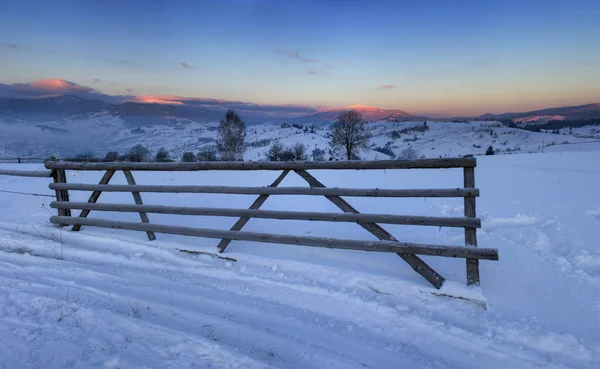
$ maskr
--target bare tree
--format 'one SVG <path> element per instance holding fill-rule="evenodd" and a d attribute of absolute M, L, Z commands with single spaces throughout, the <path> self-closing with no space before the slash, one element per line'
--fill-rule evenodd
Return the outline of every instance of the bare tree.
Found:
<path fill-rule="evenodd" d="M 216 150 L 214 146 L 210 145 L 203 150 L 197 153 L 197 160 L 202 162 L 207 161 L 216 161 L 217 159 Z"/>
<path fill-rule="evenodd" d="M 419 156 L 419 152 L 411 146 L 409 146 L 407 147 L 400 152 L 399 158 L 404 159 L 417 159 Z"/>
<path fill-rule="evenodd" d="M 155 156 L 155 161 L 158 162 L 170 162 L 174 161 L 170 158 L 170 155 L 168 151 L 163 147 L 161 147 L 158 151 Z"/>
<path fill-rule="evenodd" d="M 324 159 L 324 157 L 325 151 L 318 148 L 316 148 L 312 151 L 312 155 L 313 161 L 323 161 Z"/>
<path fill-rule="evenodd" d="M 120 155 L 119 153 L 115 151 L 112 151 L 107 153 L 104 160 L 107 161 L 111 161 L 111 162 L 119 160 Z"/>
<path fill-rule="evenodd" d="M 371 135 L 366 128 L 361 114 L 354 110 L 350 110 L 339 115 L 333 124 L 330 131 L 330 145 L 336 150 L 344 150 L 346 154 L 346 158 L 349 160 L 357 156 L 360 151 L 367 149 Z"/>
<path fill-rule="evenodd" d="M 308 160 L 307 151 L 307 149 L 305 145 L 299 142 L 298 142 L 292 146 L 291 149 L 293 151 L 294 155 L 294 160 L 297 161 L 304 161 Z"/>
<path fill-rule="evenodd" d="M 218 132 L 217 146 L 222 160 L 227 161 L 242 161 L 245 150 L 245 134 L 246 126 L 235 111 L 230 109 L 226 113 L 225 120 L 221 120 Z"/>
<path fill-rule="evenodd" d="M 150 153 L 148 149 L 142 145 L 138 144 L 133 147 L 132 147 L 127 156 L 127 159 L 132 162 L 145 162 L 150 161 Z"/>
<path fill-rule="evenodd" d="M 194 162 L 196 159 L 196 157 L 193 152 L 185 152 L 182 154 L 181 161 L 182 162 Z"/>

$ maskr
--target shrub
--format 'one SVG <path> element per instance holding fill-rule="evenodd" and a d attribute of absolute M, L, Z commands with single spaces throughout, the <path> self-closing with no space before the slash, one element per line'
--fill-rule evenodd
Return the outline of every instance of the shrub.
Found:
<path fill-rule="evenodd" d="M 200 161 L 217 161 L 216 148 L 213 146 L 210 146 L 197 153 L 197 160 Z"/>
<path fill-rule="evenodd" d="M 168 152 L 164 147 L 161 147 L 158 151 L 155 156 L 155 161 L 158 162 L 172 162 L 172 161 Z"/>
<path fill-rule="evenodd" d="M 293 153 L 295 162 L 296 161 L 303 161 L 308 160 L 307 151 L 307 149 L 305 145 L 299 142 L 295 144 L 290 148 Z"/>
<path fill-rule="evenodd" d="M 312 151 L 312 155 L 313 161 L 323 161 L 324 159 L 324 157 L 325 151 L 318 148 L 317 148 Z"/>
<path fill-rule="evenodd" d="M 144 162 L 149 161 L 150 156 L 150 152 L 147 148 L 140 144 L 138 144 L 133 147 L 129 152 L 127 156 L 127 159 L 132 162 Z"/>
<path fill-rule="evenodd" d="M 110 151 L 112 152 L 108 152 L 105 156 L 105 161 L 111 161 L 111 162 L 120 160 L 121 158 L 121 157 L 119 153 L 115 151 Z"/>
<path fill-rule="evenodd" d="M 395 154 L 388 143 L 383 147 L 377 147 L 373 148 L 373 150 L 387 155 L 391 157 L 392 159 L 395 158 Z"/>
<path fill-rule="evenodd" d="M 196 158 L 193 152 L 185 152 L 182 154 L 181 161 L 182 162 L 194 162 Z"/>
<path fill-rule="evenodd" d="M 404 149 L 401 152 L 399 156 L 402 159 L 407 159 L 405 160 L 413 159 L 417 159 L 419 156 L 419 152 L 411 146 L 409 146 Z"/>
<path fill-rule="evenodd" d="M 277 141 L 277 142 L 273 143 L 269 149 L 265 154 L 267 160 L 272 161 L 281 161 L 281 155 L 285 148 L 284 145 Z"/>
<path fill-rule="evenodd" d="M 74 159 L 77 161 L 93 161 L 95 158 L 94 154 L 91 152 L 84 152 L 76 155 Z"/>

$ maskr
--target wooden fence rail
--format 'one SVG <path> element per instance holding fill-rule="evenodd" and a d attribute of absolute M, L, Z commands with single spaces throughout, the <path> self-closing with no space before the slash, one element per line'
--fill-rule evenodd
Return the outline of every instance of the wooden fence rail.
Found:
<path fill-rule="evenodd" d="M 183 163 L 179 162 L 165 163 L 144 162 L 140 163 L 124 162 L 103 162 L 99 163 L 85 162 L 58 162 L 52 161 L 46 162 L 46 168 L 52 169 L 96 171 L 113 170 L 148 171 L 194 171 L 227 170 L 318 170 L 353 169 L 359 170 L 372 169 L 430 169 L 453 168 L 474 168 L 476 164 L 476 159 L 472 157 L 462 158 L 427 159 L 407 160 L 384 160 L 362 161 L 316 161 L 294 162 L 205 162 Z"/>
<path fill-rule="evenodd" d="M 61 225 L 72 225 L 75 231 L 80 230 L 81 226 L 91 226 L 147 232 L 149 241 L 155 239 L 155 233 L 162 233 L 221 239 L 217 248 L 222 253 L 232 240 L 236 240 L 355 250 L 396 253 L 436 288 L 443 286 L 444 278 L 416 255 L 422 255 L 465 258 L 467 265 L 467 284 L 479 284 L 479 260 L 498 260 L 497 249 L 477 248 L 476 229 L 481 227 L 481 220 L 475 217 L 475 200 L 480 194 L 474 182 L 475 158 L 452 158 L 446 159 L 396 160 L 386 161 L 296 162 L 235 162 L 167 163 L 90 162 L 46 162 L 45 167 L 51 170 L 56 181 L 48 186 L 57 192 L 57 200 L 51 203 L 52 208 L 58 209 L 60 215 L 50 218 L 53 223 Z M 464 173 L 464 188 L 424 189 L 336 188 L 328 188 L 306 170 L 350 170 L 437 169 L 461 168 Z M 202 185 L 137 185 L 131 171 L 219 171 L 273 170 L 282 172 L 273 183 L 265 187 L 208 186 Z M 464 217 L 438 217 L 388 214 L 371 214 L 361 213 L 341 197 L 427 198 L 432 197 L 451 197 L 464 199 Z M 379 239 L 378 241 L 353 240 L 241 231 L 246 223 L 253 218 L 356 223 Z M 206 207 L 155 205 L 143 204 L 141 193 L 159 193 L 233 194 L 258 196 L 248 209 L 237 209 Z M 378 224 L 391 224 L 465 228 L 465 246 L 431 245 L 401 242 Z M 344 213 L 259 210 L 266 200 L 274 195 L 324 196 Z M 221 230 L 150 223 L 149 214 L 171 214 L 178 215 L 240 217 L 231 230 Z M 66 183 L 65 170 L 106 171 L 99 184 Z M 139 213 L 142 223 L 88 218 L 90 211 Z M 103 192 L 131 192 L 136 204 L 117 204 L 97 203 Z M 292 171 L 305 180 L 310 187 L 279 187 L 283 179 Z M 68 198 L 68 191 L 92 191 L 88 202 L 71 202 Z M 128 185 L 109 185 L 116 171 L 123 171 Z M 82 210 L 77 218 L 64 214 L 73 210 Z"/>
<path fill-rule="evenodd" d="M 127 222 L 85 218 L 52 216 L 51 222 L 57 224 L 67 224 L 71 225 L 80 224 L 107 228 L 131 230 L 201 237 L 221 239 L 226 238 L 236 240 L 306 246 L 377 252 L 406 253 L 435 256 L 482 259 L 491 260 L 498 260 L 498 254 L 496 249 L 480 248 L 469 247 L 410 243 L 393 241 L 364 241 L 318 237 L 297 236 L 266 233 L 209 229 L 168 225 Z"/>
<path fill-rule="evenodd" d="M 334 222 L 365 222 L 391 224 L 448 227 L 463 227 L 481 228 L 481 219 L 464 217 L 441 217 L 394 215 L 387 214 L 345 213 L 309 212 L 244 209 L 189 207 L 154 205 L 103 204 L 83 202 L 61 202 L 53 201 L 50 206 L 57 209 L 72 209 L 116 212 L 151 213 L 181 215 L 241 217 L 289 220 L 325 221 Z"/>
<path fill-rule="evenodd" d="M 52 176 L 53 171 L 51 170 L 38 171 L 30 170 L 29 171 L 23 170 L 16 170 L 0 169 L 0 175 L 16 176 L 25 177 L 31 177 L 48 178 Z"/>
<path fill-rule="evenodd" d="M 353 197 L 469 197 L 479 197 L 479 190 L 474 188 L 456 189 L 424 189 L 420 190 L 409 189 L 405 190 L 399 189 L 384 189 L 322 188 L 298 187 L 245 187 L 223 186 L 169 185 L 113 185 L 62 183 L 50 185 L 51 189 L 86 191 L 113 192 L 129 192 L 133 191 L 140 192 L 167 193 L 200 193 L 223 194 L 288 195 L 346 196 Z"/>

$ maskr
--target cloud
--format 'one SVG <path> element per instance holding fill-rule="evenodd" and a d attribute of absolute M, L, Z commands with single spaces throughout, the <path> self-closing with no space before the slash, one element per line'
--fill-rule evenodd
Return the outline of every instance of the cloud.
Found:
<path fill-rule="evenodd" d="M 100 83 L 101 82 L 100 79 L 96 78 L 92 79 L 96 82 Z"/>
<path fill-rule="evenodd" d="M 28 83 L 0 84 L 0 96 L 5 97 L 43 97 L 67 94 L 87 94 L 97 92 L 92 88 L 79 85 L 75 83 L 59 79 L 45 79 L 36 82 Z"/>
<path fill-rule="evenodd" d="M 180 64 L 182 68 L 187 69 L 189 69 L 194 68 L 194 67 L 188 64 L 189 63 L 181 62 Z"/>
<path fill-rule="evenodd" d="M 0 47 L 1 46 L 5 48 L 14 49 L 21 49 L 21 47 L 19 45 L 7 43 L 0 43 Z"/>
<path fill-rule="evenodd" d="M 378 88 L 383 89 L 392 89 L 396 87 L 393 85 L 383 85 Z"/>
<path fill-rule="evenodd" d="M 249 102 L 224 100 L 222 99 L 187 97 L 172 95 L 155 95 L 133 96 L 133 88 L 123 89 L 128 94 L 123 96 L 119 90 L 116 95 L 106 94 L 88 86 L 83 86 L 76 83 L 60 79 L 46 79 L 30 83 L 0 84 L 0 98 L 41 98 L 65 95 L 72 95 L 88 99 L 95 99 L 115 104 L 130 102 L 163 104 L 183 106 L 189 109 L 199 108 L 201 112 L 205 108 L 221 111 L 228 109 L 233 109 L 250 114 L 262 114 L 288 116 L 295 116 L 314 113 L 318 110 L 310 106 L 291 104 L 257 104 Z"/>
<path fill-rule="evenodd" d="M 289 57 L 295 59 L 299 60 L 303 62 L 315 62 L 318 60 L 308 59 L 300 55 L 299 52 L 295 51 L 277 49 L 275 52 L 280 53 Z"/>
<path fill-rule="evenodd" d="M 318 74 L 318 72 L 314 70 L 308 69 L 307 68 L 306 73 L 311 74 Z"/>
<path fill-rule="evenodd" d="M 235 109 L 241 111 L 257 111 L 277 113 L 279 112 L 292 113 L 313 113 L 317 110 L 307 105 L 287 104 L 256 104 L 248 102 L 223 100 L 222 99 L 202 98 L 186 97 L 171 95 L 147 95 L 145 96 L 138 96 L 132 101 L 143 103 L 154 103 L 176 105 L 183 105 L 191 107 L 197 106 L 210 107 L 224 109 Z"/>
<path fill-rule="evenodd" d="M 98 99 L 106 102 L 115 103 L 119 103 L 132 98 L 134 96 L 107 95 L 91 87 L 80 85 L 76 83 L 60 79 L 45 79 L 29 83 L 0 84 L 0 97 L 9 98 L 40 98 L 65 95 L 73 95 L 89 99 Z"/>
<path fill-rule="evenodd" d="M 116 60 L 115 62 L 119 64 L 133 64 L 129 61 L 125 60 Z"/>

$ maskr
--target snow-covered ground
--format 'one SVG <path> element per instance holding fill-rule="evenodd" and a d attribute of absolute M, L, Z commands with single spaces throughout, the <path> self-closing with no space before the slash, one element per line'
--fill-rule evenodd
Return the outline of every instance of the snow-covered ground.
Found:
<path fill-rule="evenodd" d="M 100 113 L 85 119 L 75 118 L 36 125 L 32 123 L 5 123 L 0 120 L 0 156 L 30 156 L 37 157 L 44 156 L 71 157 L 79 153 L 92 153 L 101 157 L 108 151 L 126 152 L 135 144 L 144 144 L 154 155 L 162 146 L 171 152 L 172 158 L 179 159 L 185 151 L 197 152 L 215 144 L 218 123 L 200 123 L 185 119 L 174 119 L 167 124 L 131 128 L 119 117 Z M 427 130 L 423 131 L 424 121 L 408 122 L 380 122 L 366 124 L 373 134 L 370 149 L 360 154 L 363 159 L 389 159 L 388 155 L 375 149 L 388 147 L 396 156 L 409 146 L 418 151 L 419 155 L 429 158 L 452 157 L 467 155 L 483 155 L 491 145 L 498 154 L 527 153 L 540 152 L 543 146 L 555 146 L 600 140 L 598 127 L 593 126 L 561 130 L 561 134 L 534 132 L 502 126 L 499 122 L 481 122 L 475 121 L 467 123 L 443 122 L 427 122 Z M 309 160 L 314 149 L 324 150 L 326 159 L 333 155 L 329 153 L 329 128 L 325 125 L 280 126 L 272 124 L 248 125 L 246 139 L 247 149 L 244 160 L 265 160 L 265 153 L 273 142 L 280 141 L 288 146 L 299 142 L 307 145 Z"/>
<path fill-rule="evenodd" d="M 395 255 L 233 241 L 224 255 L 238 261 L 184 253 L 176 249 L 214 252 L 217 240 L 158 234 L 156 241 L 148 242 L 144 233 L 84 227 L 80 233 L 54 227 L 48 223 L 50 198 L 0 193 L 0 325 L 0 368 L 270 368 L 598 368 L 600 364 L 600 190 L 600 151 L 479 157 L 475 183 L 482 191 L 476 207 L 483 223 L 478 235 L 480 246 L 499 248 L 500 262 L 481 261 L 481 291 L 465 288 L 465 260 L 423 257 L 448 280 L 444 292 L 460 295 L 481 293 L 487 302 L 487 310 L 470 301 L 433 295 L 436 290 Z M 461 170 L 362 171 L 313 172 L 327 186 L 398 188 L 461 187 Z M 462 215 L 461 199 L 347 199 L 362 212 L 448 216 Z M 164 173 L 134 172 L 137 183 L 252 185 L 268 185 L 278 173 Z M 355 224 L 262 220 L 252 219 L 245 228 L 251 231 L 368 239 L 374 238 Z M 145 203 L 195 206 L 248 207 L 253 196 L 142 194 Z M 400 226 L 383 226 L 400 240 L 461 245 L 465 238 L 461 229 Z M 281 196 L 269 198 L 263 208 L 323 211 L 339 211 L 324 198 Z M 227 229 L 236 219 L 149 214 L 151 222 Z M 52 194 L 45 179 L 0 176 L 0 190 Z M 68 182 L 97 183 L 102 173 L 68 172 Z M 139 215 L 92 212 L 90 216 L 137 221 Z M 100 202 L 134 202 L 130 195 L 104 193 Z M 291 173 L 280 186 L 305 185 L 301 179 Z M 39 164 L 1 164 L 2 168 L 35 169 Z M 70 192 L 73 201 L 86 201 L 89 193 Z M 117 173 L 114 183 L 126 183 L 122 175 Z"/>

